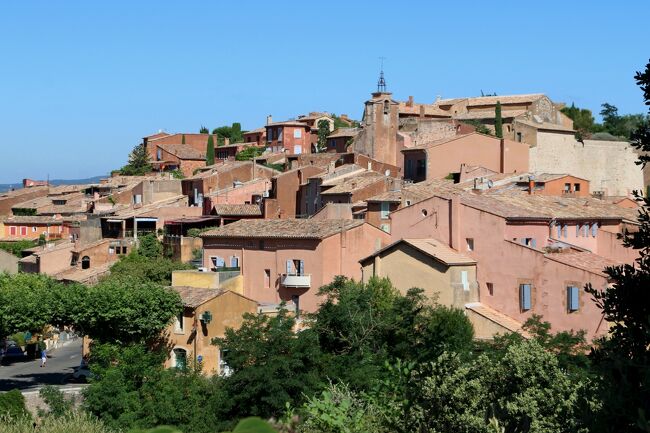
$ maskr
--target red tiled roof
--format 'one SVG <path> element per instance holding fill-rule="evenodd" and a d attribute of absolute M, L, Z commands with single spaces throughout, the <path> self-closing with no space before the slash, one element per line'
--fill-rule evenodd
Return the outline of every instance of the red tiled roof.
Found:
<path fill-rule="evenodd" d="M 605 268 L 623 264 L 589 252 L 583 251 L 571 251 L 569 252 L 549 253 L 545 254 L 545 257 L 551 260 L 584 270 L 604 277 L 608 276 L 604 272 Z"/>
<path fill-rule="evenodd" d="M 218 216 L 262 216 L 262 212 L 260 206 L 256 204 L 214 204 L 213 208 Z"/>
<path fill-rule="evenodd" d="M 171 154 L 174 155 L 180 159 L 195 160 L 204 160 L 206 156 L 205 157 L 205 152 L 197 150 L 191 146 L 184 144 L 158 144 L 157 146 L 162 149 Z"/>
<path fill-rule="evenodd" d="M 205 237 L 236 238 L 265 238 L 308 239 L 323 239 L 338 233 L 342 231 L 351 229 L 362 225 L 365 222 L 361 220 L 319 220 L 297 219 L 278 219 L 276 220 L 242 220 L 205 232 L 200 236 Z"/>

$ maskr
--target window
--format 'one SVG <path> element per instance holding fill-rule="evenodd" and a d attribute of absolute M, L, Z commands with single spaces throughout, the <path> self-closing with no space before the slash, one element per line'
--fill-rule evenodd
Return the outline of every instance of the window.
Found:
<path fill-rule="evenodd" d="M 389 103 L 386 99 L 386 101 L 384 101 L 384 106 L 383 111 L 386 116 L 389 112 Z"/>
<path fill-rule="evenodd" d="M 295 312 L 296 318 L 299 318 L 300 314 L 300 306 L 299 295 L 292 295 L 291 298 L 295 306 Z"/>
<path fill-rule="evenodd" d="M 472 238 L 466 238 L 466 241 L 467 251 L 474 251 L 474 239 Z"/>
<path fill-rule="evenodd" d="M 228 352 L 227 350 L 220 350 L 219 353 L 219 372 L 221 376 L 226 377 L 230 376 L 232 374 L 232 370 L 229 366 L 227 362 Z"/>
<path fill-rule="evenodd" d="M 109 255 L 111 255 L 115 254 L 115 250 L 114 247 L 109 247 L 108 251 Z"/>
<path fill-rule="evenodd" d="M 286 265 L 286 273 L 290 275 L 297 275 L 299 276 L 304 275 L 304 260 L 294 259 L 292 260 L 287 260 Z"/>
<path fill-rule="evenodd" d="M 142 202 L 142 195 L 138 194 L 134 194 L 136 195 L 133 195 L 133 204 L 141 204 Z"/>
<path fill-rule="evenodd" d="M 425 159 L 424 159 L 417 160 L 416 176 L 419 178 L 421 177 L 425 177 L 426 175 L 426 161 Z"/>
<path fill-rule="evenodd" d="M 408 159 L 407 161 L 406 159 L 406 165 L 405 174 L 407 178 L 413 177 L 414 175 L 414 162 L 412 159 Z"/>
<path fill-rule="evenodd" d="M 562 192 L 566 193 L 570 193 L 571 189 L 571 184 L 569 183 L 565 183 L 564 186 L 564 191 Z"/>
<path fill-rule="evenodd" d="M 411 200 L 406 200 L 406 206 L 410 206 L 411 204 Z"/>
<path fill-rule="evenodd" d="M 557 231 L 557 239 L 560 239 L 561 237 L 561 232 L 562 228 L 561 225 L 557 225 L 556 227 Z"/>
<path fill-rule="evenodd" d="M 522 142 L 522 134 L 521 132 L 517 132 L 516 134 L 516 138 L 518 142 Z"/>
<path fill-rule="evenodd" d="M 270 142 L 273 140 L 273 129 L 271 128 L 269 128 L 267 132 L 267 141 Z"/>
<path fill-rule="evenodd" d="M 184 331 L 184 317 L 182 312 L 176 316 L 175 321 L 175 332 L 179 333 L 183 333 Z"/>
<path fill-rule="evenodd" d="M 162 151 L 159 147 L 157 150 L 157 156 L 156 154 L 157 161 L 161 161 L 162 159 Z"/>
<path fill-rule="evenodd" d="M 487 285 L 488 294 L 491 296 L 495 295 L 494 294 L 494 290 L 493 283 L 488 282 Z"/>
<path fill-rule="evenodd" d="M 386 224 L 381 224 L 380 227 L 381 230 L 387 233 L 390 233 L 390 225 Z"/>
<path fill-rule="evenodd" d="M 125 246 L 123 247 L 122 248 L 122 254 L 127 254 L 127 247 Z"/>
<path fill-rule="evenodd" d="M 298 129 L 294 129 L 294 138 L 299 139 L 302 137 L 302 130 L 297 128 Z"/>
<path fill-rule="evenodd" d="M 580 225 L 578 224 L 576 224 L 576 237 L 579 237 L 580 235 Z"/>
<path fill-rule="evenodd" d="M 11 226 L 10 229 L 10 233 L 12 236 L 16 236 L 17 232 L 17 228 L 15 226 Z"/>
<path fill-rule="evenodd" d="M 180 348 L 177 348 L 173 349 L 173 367 L 174 367 L 181 370 L 185 370 L 187 366 L 187 351 L 184 349 Z"/>
<path fill-rule="evenodd" d="M 522 312 L 530 310 L 532 301 L 531 299 L 532 293 L 532 284 L 520 284 L 519 288 L 520 302 L 520 308 Z"/>
<path fill-rule="evenodd" d="M 464 291 L 469 291 L 469 285 L 468 276 L 468 272 L 466 271 L 461 271 L 461 283 Z"/>
<path fill-rule="evenodd" d="M 283 138 L 283 129 L 280 129 L 278 130 L 277 139 L 280 143 L 281 142 Z"/>
<path fill-rule="evenodd" d="M 584 237 L 588 237 L 589 235 L 589 224 L 584 224 L 582 227 L 582 236 Z"/>
<path fill-rule="evenodd" d="M 21 236 L 26 236 L 27 234 L 27 227 L 22 227 L 20 228 Z"/>
<path fill-rule="evenodd" d="M 580 184 L 578 183 L 574 183 L 574 192 L 580 192 Z"/>
<path fill-rule="evenodd" d="M 210 258 L 212 265 L 213 268 L 216 269 L 225 267 L 225 259 L 217 256 L 212 256 L 214 257 L 210 257 Z"/>
<path fill-rule="evenodd" d="M 88 256 L 84 256 L 81 261 L 82 265 L 82 269 L 89 269 L 90 267 L 90 259 Z"/>
<path fill-rule="evenodd" d="M 389 206 L 390 206 L 389 202 L 381 202 L 381 207 L 380 218 L 383 219 L 388 219 L 390 210 Z"/>
<path fill-rule="evenodd" d="M 270 288 L 271 278 L 271 273 L 270 269 L 265 269 L 264 272 L 264 287 L 266 288 Z"/>
<path fill-rule="evenodd" d="M 597 235 L 598 228 L 598 224 L 597 223 L 593 223 L 591 227 L 591 231 L 592 237 L 596 237 Z"/>
<path fill-rule="evenodd" d="M 36 232 L 37 230 L 37 228 L 36 227 L 32 227 L 32 232 Z"/>
<path fill-rule="evenodd" d="M 564 238 L 568 238 L 568 225 L 565 224 L 563 227 L 562 233 L 563 233 Z"/>
<path fill-rule="evenodd" d="M 574 312 L 579 310 L 579 288 L 575 286 L 567 286 L 567 308 L 568 312 Z"/>
<path fill-rule="evenodd" d="M 238 268 L 239 266 L 239 258 L 235 256 L 232 256 L 230 259 L 230 267 L 234 268 Z"/>

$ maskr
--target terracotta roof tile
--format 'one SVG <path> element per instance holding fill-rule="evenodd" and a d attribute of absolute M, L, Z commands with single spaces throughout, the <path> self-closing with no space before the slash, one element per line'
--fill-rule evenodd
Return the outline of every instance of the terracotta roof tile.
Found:
<path fill-rule="evenodd" d="M 180 159 L 197 160 L 204 160 L 206 157 L 205 152 L 197 150 L 191 146 L 182 144 L 158 144 L 157 146 L 170 154 L 174 155 Z"/>
<path fill-rule="evenodd" d="M 473 302 L 465 305 L 465 308 L 487 319 L 512 332 L 516 332 L 527 338 L 531 337 L 528 333 L 522 330 L 522 323 L 480 302 Z"/>
<path fill-rule="evenodd" d="M 423 239 L 401 239 L 383 248 L 369 256 L 359 261 L 364 262 L 401 243 L 407 244 L 432 258 L 449 266 L 458 265 L 472 265 L 477 264 L 475 260 L 460 253 L 437 239 L 429 238 Z"/>
<path fill-rule="evenodd" d="M 332 187 L 321 192 L 321 195 L 338 194 L 347 194 L 367 187 L 376 183 L 384 181 L 385 176 L 376 172 L 364 172 L 355 176 L 351 176 L 340 180 L 340 182 L 336 182 Z"/>
<path fill-rule="evenodd" d="M 568 251 L 570 252 L 549 253 L 545 254 L 545 257 L 552 260 L 596 274 L 606 277 L 607 276 L 604 272 L 605 268 L 608 267 L 621 265 L 622 263 L 614 261 L 590 252 L 582 251 Z"/>
<path fill-rule="evenodd" d="M 355 137 L 360 132 L 359 128 L 346 127 L 344 128 L 338 128 L 331 133 L 327 138 L 351 137 Z"/>
<path fill-rule="evenodd" d="M 227 291 L 220 289 L 199 288 L 185 286 L 171 287 L 171 289 L 177 292 L 180 296 L 184 306 L 192 308 L 196 308 L 213 299 L 225 293 Z"/>
<path fill-rule="evenodd" d="M 321 220 L 299 219 L 280 219 L 276 220 L 241 220 L 203 233 L 201 237 L 240 238 L 259 238 L 314 239 L 323 239 L 338 233 L 342 230 L 348 230 L 362 225 L 365 222 L 361 220 Z"/>
<path fill-rule="evenodd" d="M 262 212 L 260 206 L 256 204 L 216 204 L 212 206 L 216 212 L 217 216 L 262 216 Z"/>

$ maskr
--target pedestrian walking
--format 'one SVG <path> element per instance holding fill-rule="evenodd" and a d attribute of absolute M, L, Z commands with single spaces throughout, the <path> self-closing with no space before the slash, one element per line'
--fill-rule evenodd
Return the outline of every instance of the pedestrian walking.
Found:
<path fill-rule="evenodd" d="M 47 353 L 45 348 L 44 347 L 41 351 L 41 363 L 40 367 L 45 367 L 45 366 L 47 359 Z"/>

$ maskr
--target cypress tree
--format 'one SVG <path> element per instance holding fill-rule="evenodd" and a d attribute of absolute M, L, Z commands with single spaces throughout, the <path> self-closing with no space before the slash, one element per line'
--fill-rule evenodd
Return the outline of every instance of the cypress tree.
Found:
<path fill-rule="evenodd" d="M 502 123 L 501 106 L 500 101 L 497 101 L 495 109 L 495 133 L 496 137 L 501 138 L 503 138 L 503 127 Z"/>
<path fill-rule="evenodd" d="M 184 133 L 182 136 L 182 144 L 186 144 L 185 137 Z"/>
<path fill-rule="evenodd" d="M 215 162 L 215 153 L 213 136 L 209 135 L 207 143 L 206 156 L 206 165 L 213 165 Z"/>

